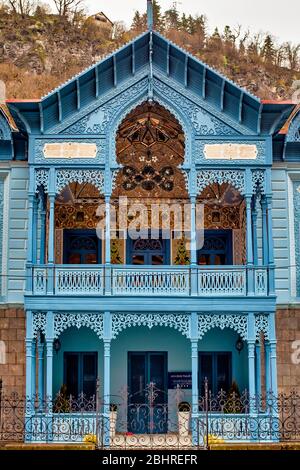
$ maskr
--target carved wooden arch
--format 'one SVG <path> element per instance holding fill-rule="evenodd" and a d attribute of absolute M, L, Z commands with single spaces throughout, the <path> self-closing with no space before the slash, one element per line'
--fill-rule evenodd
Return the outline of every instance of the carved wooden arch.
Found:
<path fill-rule="evenodd" d="M 185 153 L 183 167 L 188 169 L 191 167 L 192 157 L 192 143 L 194 134 L 192 124 L 189 119 L 175 103 L 170 103 L 154 86 L 154 101 L 171 113 L 181 126 L 183 130 L 185 139 Z M 147 90 L 145 90 L 132 100 L 128 99 L 124 106 L 116 113 L 110 123 L 110 133 L 106 165 L 107 163 L 112 170 L 118 167 L 115 156 L 116 156 L 116 136 L 120 125 L 126 117 L 129 114 L 136 108 L 148 99 L 147 94 Z"/>
<path fill-rule="evenodd" d="M 155 101 L 150 102 L 146 100 L 129 112 L 121 122 L 116 133 L 116 154 L 117 164 L 123 167 L 114 174 L 114 197 L 125 196 L 131 198 L 142 197 L 188 199 L 188 183 L 186 174 L 181 168 L 184 163 L 185 153 L 185 135 L 181 124 L 176 117 L 165 107 Z"/>

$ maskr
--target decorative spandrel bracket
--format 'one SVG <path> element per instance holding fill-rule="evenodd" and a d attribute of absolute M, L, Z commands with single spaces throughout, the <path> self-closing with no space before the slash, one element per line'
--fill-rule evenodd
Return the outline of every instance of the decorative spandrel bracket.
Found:
<path fill-rule="evenodd" d="M 252 171 L 252 191 L 254 195 L 261 194 L 259 195 L 264 195 L 266 192 L 266 175 L 264 170 L 258 169 Z"/>
<path fill-rule="evenodd" d="M 35 182 L 34 187 L 35 193 L 39 193 L 40 188 L 43 188 L 44 192 L 47 193 L 49 192 L 49 170 L 44 168 L 39 168 L 35 170 Z"/>
<path fill-rule="evenodd" d="M 121 331 L 129 327 L 144 326 L 148 327 L 150 329 L 157 326 L 163 326 L 172 328 L 177 330 L 189 339 L 190 335 L 190 314 L 146 313 L 114 313 L 112 316 L 112 338 L 115 339 Z"/>
<path fill-rule="evenodd" d="M 54 338 L 58 338 L 62 332 L 71 327 L 76 327 L 78 330 L 82 327 L 86 327 L 94 331 L 101 340 L 103 338 L 104 326 L 104 319 L 102 313 L 68 313 L 56 312 L 54 315 Z"/>
<path fill-rule="evenodd" d="M 46 312 L 33 312 L 32 321 L 32 330 L 33 336 L 35 339 L 38 335 L 38 333 L 42 333 L 45 334 L 46 332 Z"/>
<path fill-rule="evenodd" d="M 246 187 L 245 176 L 245 172 L 241 170 L 213 170 L 202 170 L 197 172 L 197 193 L 201 194 L 204 189 L 208 186 L 214 183 L 222 184 L 225 183 L 229 183 L 243 195 L 245 194 Z"/>
<path fill-rule="evenodd" d="M 98 189 L 101 194 L 104 194 L 105 186 L 105 175 L 103 170 L 87 169 L 83 170 L 79 169 L 63 169 L 56 171 L 56 194 L 58 194 L 69 184 L 73 182 L 81 183 L 90 183 L 94 185 Z"/>
<path fill-rule="evenodd" d="M 240 335 L 243 340 L 247 341 L 248 328 L 248 324 L 247 315 L 243 314 L 212 314 L 214 315 L 206 314 L 198 314 L 198 338 L 202 339 L 206 333 L 210 330 L 214 328 L 219 328 L 223 331 L 226 327 L 232 329 Z"/>
<path fill-rule="evenodd" d="M 267 314 L 259 314 L 255 316 L 255 334 L 256 340 L 260 341 L 260 337 L 262 333 L 263 335 L 265 340 L 269 340 L 269 315 Z"/>

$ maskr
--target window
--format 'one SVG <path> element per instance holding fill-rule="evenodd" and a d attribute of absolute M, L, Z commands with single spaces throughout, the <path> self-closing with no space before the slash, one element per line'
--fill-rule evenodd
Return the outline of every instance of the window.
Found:
<path fill-rule="evenodd" d="M 128 264 L 139 265 L 165 265 L 169 263 L 169 240 L 165 240 L 161 238 L 155 239 L 147 238 L 143 239 L 141 238 L 134 240 L 128 238 L 128 243 L 129 247 L 127 255 Z"/>
<path fill-rule="evenodd" d="M 101 243 L 96 234 L 96 230 L 64 230 L 64 264 L 99 264 L 101 257 Z"/>
<path fill-rule="evenodd" d="M 231 352 L 199 352 L 199 387 L 201 396 L 205 396 L 205 378 L 208 378 L 208 388 L 214 396 L 221 390 L 228 392 L 232 382 L 232 356 Z"/>
<path fill-rule="evenodd" d="M 97 365 L 97 352 L 64 352 L 64 382 L 66 385 L 68 395 L 78 397 L 82 392 L 86 397 L 88 399 L 96 395 Z"/>
<path fill-rule="evenodd" d="M 198 265 L 210 265 L 214 266 L 221 265 L 232 265 L 232 230 L 206 230 L 204 234 L 204 241 L 203 246 L 198 252 Z"/>

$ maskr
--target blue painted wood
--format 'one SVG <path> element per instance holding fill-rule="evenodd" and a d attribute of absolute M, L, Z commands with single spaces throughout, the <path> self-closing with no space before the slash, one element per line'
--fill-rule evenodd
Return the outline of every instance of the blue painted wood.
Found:
<path fill-rule="evenodd" d="M 256 393 L 259 397 L 260 396 L 262 392 L 261 377 L 261 348 L 259 343 L 257 342 L 255 346 L 255 358 L 256 378 Z"/>
<path fill-rule="evenodd" d="M 265 388 L 267 393 L 272 391 L 271 372 L 271 347 L 269 342 L 266 342 L 265 345 Z"/>
<path fill-rule="evenodd" d="M 41 334 L 38 339 L 38 394 L 39 400 L 43 401 L 44 399 L 44 375 L 45 371 L 44 366 L 44 353 L 45 347 L 44 349 L 44 344 L 41 340 Z"/>
<path fill-rule="evenodd" d="M 49 199 L 49 229 L 48 234 L 49 232 L 48 239 L 48 263 L 53 265 L 54 261 L 54 234 L 55 222 L 54 218 L 55 202 L 55 196 L 50 194 Z"/>
<path fill-rule="evenodd" d="M 147 25 L 149 30 L 151 30 L 153 28 L 154 22 L 153 11 L 153 7 L 152 0 L 147 0 Z"/>

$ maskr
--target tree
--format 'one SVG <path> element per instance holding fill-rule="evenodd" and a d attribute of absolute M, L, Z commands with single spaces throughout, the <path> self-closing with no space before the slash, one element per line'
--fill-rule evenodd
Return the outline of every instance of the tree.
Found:
<path fill-rule="evenodd" d="M 180 21 L 180 29 L 185 32 L 190 32 L 188 31 L 189 29 L 189 23 L 188 19 L 185 14 L 186 13 L 183 13 Z"/>
<path fill-rule="evenodd" d="M 136 11 L 134 15 L 131 27 L 134 31 L 141 32 L 146 28 L 146 14 L 142 15 L 138 12 L 140 11 Z"/>
<path fill-rule="evenodd" d="M 13 14 L 18 14 L 24 17 L 33 13 L 35 7 L 35 3 L 37 3 L 33 0 L 7 0 L 7 3 L 13 13 Z"/>
<path fill-rule="evenodd" d="M 264 40 L 263 45 L 261 51 L 261 56 L 265 62 L 270 64 L 274 64 L 276 55 L 276 51 L 274 43 L 273 38 L 270 34 L 267 34 Z"/>
<path fill-rule="evenodd" d="M 193 17 L 191 16 L 193 15 L 189 15 L 187 19 L 187 32 L 192 35 L 195 33 L 196 26 L 195 25 L 195 21 Z"/>
<path fill-rule="evenodd" d="M 158 2 L 157 0 L 153 0 L 153 14 L 154 28 L 159 31 L 162 31 L 164 28 L 164 19 L 161 13 L 161 7 Z"/>
<path fill-rule="evenodd" d="M 61 16 L 65 17 L 71 14 L 76 14 L 83 10 L 84 8 L 84 0 L 53 0 L 56 9 L 60 17 Z"/>
<path fill-rule="evenodd" d="M 215 47 L 217 51 L 222 45 L 222 41 L 218 28 L 215 28 L 214 32 L 213 33 L 210 37 L 209 39 L 210 43 L 214 49 Z"/>
<path fill-rule="evenodd" d="M 167 30 L 173 29 L 177 30 L 179 29 L 180 21 L 179 13 L 177 9 L 177 5 L 175 1 L 173 5 L 169 10 L 166 10 L 164 15 L 165 25 Z"/>
<path fill-rule="evenodd" d="M 298 70 L 298 69 L 300 65 L 300 44 L 294 45 L 290 43 L 285 43 L 284 45 L 286 56 L 288 63 L 290 69 L 293 70 Z"/>
<path fill-rule="evenodd" d="M 196 37 L 197 41 L 197 46 L 199 49 L 203 49 L 205 44 L 206 36 L 207 19 L 204 14 L 199 16 L 197 15 L 194 20 L 193 23 L 193 30 L 194 28 L 193 35 Z"/>

